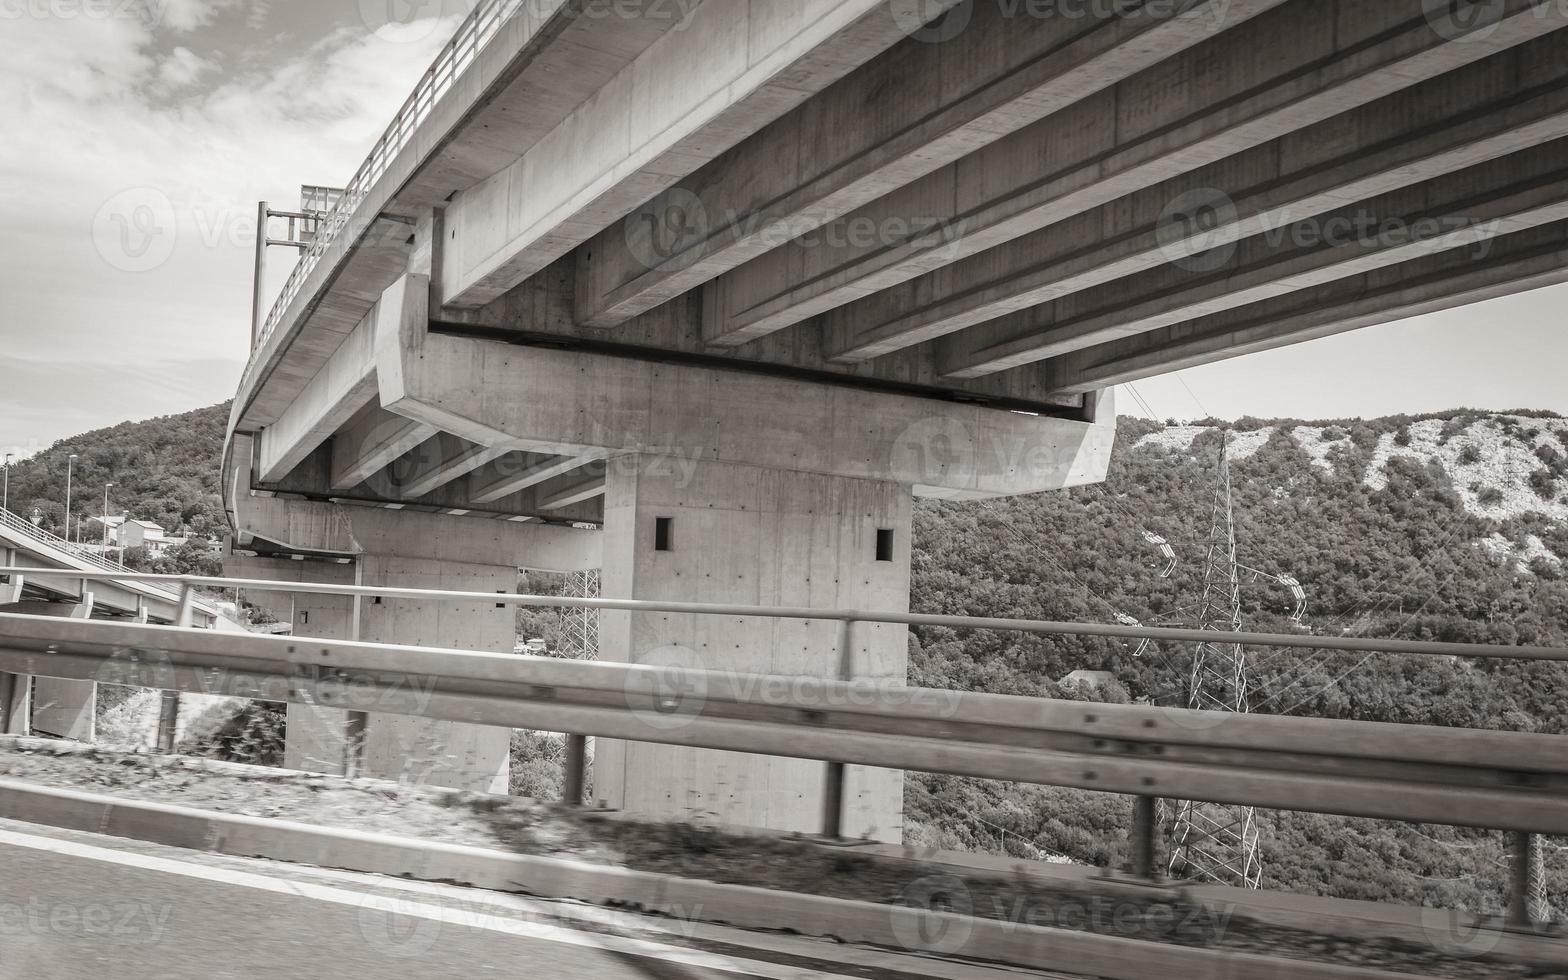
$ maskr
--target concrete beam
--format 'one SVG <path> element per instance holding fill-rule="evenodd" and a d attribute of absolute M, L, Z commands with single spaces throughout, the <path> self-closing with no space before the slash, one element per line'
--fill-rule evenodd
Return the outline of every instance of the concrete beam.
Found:
<path fill-rule="evenodd" d="M 810 241 L 792 242 L 712 281 L 704 290 L 704 337 L 713 344 L 738 345 L 1022 236 L 1559 29 L 1568 23 L 1568 10 L 1527 0 L 1499 0 L 1460 39 L 1435 27 L 1424 0 L 1389 0 L 1383 3 L 1335 5 L 1332 18 L 1315 2 L 1285 4 L 992 144 L 839 220 L 843 226 L 877 229 L 871 241 L 839 246 Z M 902 232 L 908 227 L 937 228 L 929 233 Z"/>
<path fill-rule="evenodd" d="M 667 31 L 555 128 L 497 174 L 455 195 L 447 211 L 448 239 L 441 280 L 443 303 L 457 307 L 480 307 L 551 263 L 648 199 L 906 36 L 911 25 L 901 25 L 883 0 L 796 0 L 790 3 L 756 3 L 743 0 L 709 0 L 693 8 L 678 29 Z M 932 15 L 957 0 L 930 0 L 924 5 Z"/>
<path fill-rule="evenodd" d="M 274 482 L 282 479 L 335 432 L 374 400 L 376 392 L 373 352 L 374 323 L 378 310 L 373 307 L 276 421 L 260 433 L 257 469 L 261 482 Z"/>
<path fill-rule="evenodd" d="M 1232 258 L 1214 267 L 1178 263 L 1001 319 L 937 342 L 940 370 L 955 377 L 975 377 L 1058 356 L 1124 336 L 1136 334 L 1456 248 L 1483 254 L 1493 238 L 1568 217 L 1568 172 L 1560 164 L 1568 142 L 1556 141 L 1510 157 L 1504 165 L 1487 165 L 1437 179 L 1280 230 L 1279 240 L 1267 233 L 1240 243 Z"/>
<path fill-rule="evenodd" d="M 388 411 L 376 405 L 367 405 L 332 438 L 331 487 L 345 491 L 360 484 L 433 436 L 436 430 L 432 426 Z"/>
<path fill-rule="evenodd" d="M 1483 259 L 1465 248 L 1420 259 L 1401 267 L 1340 280 L 1319 287 L 1082 350 L 1046 363 L 1055 383 L 1066 391 L 1090 391 L 1247 354 L 1263 351 L 1548 286 L 1568 282 L 1568 223 L 1562 221 L 1500 237 Z"/>
<path fill-rule="evenodd" d="M 475 503 L 492 503 L 502 498 L 571 472 L 602 458 L 602 454 L 590 454 L 555 457 L 540 461 L 536 454 L 517 452 L 497 461 L 493 466 L 475 475 L 472 482 L 471 496 Z M 545 505 L 542 501 L 539 506 L 545 510 Z"/>
<path fill-rule="evenodd" d="M 900 483 L 925 496 L 989 497 L 1054 489 L 1103 480 L 1115 426 L 1101 399 L 1093 422 L 1038 416 L 940 400 L 707 367 L 546 348 L 520 348 L 497 341 L 426 332 L 402 345 L 402 365 L 378 367 L 383 389 L 397 390 L 400 410 L 416 414 L 427 409 L 471 419 L 486 430 L 504 433 L 534 452 L 608 455 L 645 452 L 672 461 L 724 460 L 741 464 Z"/>
<path fill-rule="evenodd" d="M 1558 32 L 1494 57 L 1076 217 L 835 310 L 822 317 L 825 345 L 837 361 L 854 364 L 1173 262 L 1320 214 L 1568 135 L 1568 32 Z M 1434 125 L 1434 106 L 1444 113 Z M 1370 144 L 1365 133 L 1379 134 Z"/>
<path fill-rule="evenodd" d="M 938 44 L 919 37 L 903 41 L 600 234 L 578 251 L 576 319 L 591 327 L 612 327 L 860 206 L 1273 6 L 1285 0 L 1178 0 L 1109 16 L 1032 18 L 1024 5 L 968 1 L 947 15 L 954 35 Z"/>
<path fill-rule="evenodd" d="M 237 500 L 236 520 L 247 533 L 295 550 L 343 556 L 363 555 L 373 545 L 377 554 L 399 559 L 464 562 L 534 568 L 551 571 L 578 571 L 600 567 L 601 556 L 598 532 L 584 529 L 405 510 L 393 511 L 375 507 L 247 495 Z"/>
<path fill-rule="evenodd" d="M 492 447 L 482 446 L 446 433 L 438 433 L 392 465 L 401 480 L 403 493 L 410 499 L 422 497 L 500 458 L 512 450 L 505 446 Z"/>
<path fill-rule="evenodd" d="M 606 491 L 606 479 L 604 475 L 598 475 L 585 480 L 581 480 L 547 493 L 539 504 L 541 510 L 556 510 L 597 497 L 603 496 Z"/>

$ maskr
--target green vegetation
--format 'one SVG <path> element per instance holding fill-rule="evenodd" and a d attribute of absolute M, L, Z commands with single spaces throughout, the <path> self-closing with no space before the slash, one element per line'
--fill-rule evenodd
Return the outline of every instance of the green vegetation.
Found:
<path fill-rule="evenodd" d="M 1553 553 L 1568 560 L 1568 525 L 1534 513 L 1498 522 L 1467 511 L 1440 461 L 1396 456 L 1387 463 L 1387 487 L 1372 489 L 1362 480 L 1381 435 L 1408 447 L 1411 424 L 1430 417 L 1322 422 L 1337 445 L 1325 470 L 1284 431 L 1297 423 L 1242 420 L 1236 430 L 1274 429 L 1260 451 L 1232 465 L 1240 561 L 1261 571 L 1296 575 L 1310 598 L 1304 625 L 1291 623 L 1289 591 L 1266 578 L 1243 578 L 1244 622 L 1250 629 L 1511 644 L 1568 644 L 1568 582 L 1549 558 L 1503 560 L 1477 544 L 1495 533 L 1516 546 L 1535 535 Z M 1124 418 L 1106 485 L 984 503 L 924 502 L 916 511 L 912 608 L 922 612 L 1108 622 L 1119 612 L 1149 624 L 1189 625 L 1196 618 L 1219 435 L 1208 430 L 1182 451 L 1132 447 L 1160 424 Z M 1387 656 L 1310 655 L 1282 650 L 1252 650 L 1256 711 L 1324 717 L 1558 733 L 1568 732 L 1568 665 Z M 1344 897 L 1499 910 L 1506 868 L 1498 835 L 1292 813 L 1262 814 L 1265 886 Z M 1030 857 L 1045 851 L 1093 865 L 1120 862 L 1130 814 L 1129 801 L 1107 795 L 912 774 L 905 790 L 909 835 L 915 842 Z M 1136 656 L 1136 645 L 1107 639 L 1020 636 L 920 628 L 911 637 L 912 684 L 1041 696 L 1085 696 L 1053 683 L 1073 669 L 1107 670 L 1118 679 L 1098 697 L 1182 705 L 1188 650 L 1159 644 Z M 1165 562 L 1140 533 L 1145 528 L 1168 538 L 1182 561 L 1170 578 L 1159 578 Z M 1568 860 L 1552 849 L 1548 865 L 1556 907 L 1568 902 Z M 1459 437 L 1484 414 L 1465 411 L 1443 417 L 1443 441 Z M 1505 435 L 1528 446 L 1537 434 L 1507 420 Z M 1481 503 L 1501 501 L 1501 490 L 1486 487 Z"/>
<path fill-rule="evenodd" d="M 60 440 L 47 449 L 12 466 L 9 478 L 9 509 L 27 520 L 37 508 L 42 529 L 66 538 L 65 497 L 68 457 L 74 452 L 79 458 L 71 465 L 72 489 L 70 539 L 78 537 L 77 521 L 98 516 L 103 509 L 105 482 L 115 483 L 109 494 L 109 512 L 158 523 L 171 535 L 178 535 L 183 526 L 189 535 L 216 541 L 227 531 L 219 490 L 219 463 L 229 411 L 228 402 L 191 412 L 120 425 Z M 179 556 L 167 555 L 158 568 L 145 559 L 140 567 L 135 554 L 128 556 L 127 564 L 156 571 L 174 570 Z M 80 524 L 89 544 L 100 540 L 100 526 Z M 187 554 L 193 573 L 212 570 Z"/>

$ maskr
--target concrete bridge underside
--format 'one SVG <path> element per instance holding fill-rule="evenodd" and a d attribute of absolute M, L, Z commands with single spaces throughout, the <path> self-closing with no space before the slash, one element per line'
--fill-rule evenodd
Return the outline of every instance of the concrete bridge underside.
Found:
<path fill-rule="evenodd" d="M 786 4 L 720 0 L 647 4 L 523 3 L 403 142 L 257 346 L 234 404 L 224 486 L 240 546 L 262 563 L 306 553 L 356 557 L 366 583 L 460 582 L 506 589 L 517 568 L 602 568 L 606 596 L 898 610 L 908 607 L 910 512 L 914 496 L 976 499 L 1057 489 L 1103 479 L 1114 431 L 1110 385 L 1568 279 L 1568 13 L 1538 0 L 1174 0 L 1137 4 L 810 0 Z M 813 830 L 822 794 L 818 766 L 640 744 L 600 747 L 594 793 L 612 806 Z M 620 614 L 603 619 L 601 657 L 800 675 L 831 675 L 840 658 L 831 626 Z M 401 605 L 378 621 L 325 612 L 296 631 L 511 649 L 510 615 L 460 617 Z M 854 773 L 844 829 L 896 840 L 902 823 L 898 773 Z M 472 786 L 498 785 L 505 733 L 474 732 L 421 778 Z M 855 634 L 855 671 L 872 682 L 903 683 L 903 632 L 869 628 Z M 417 750 L 373 717 L 369 744 L 385 768 Z M 339 749 L 301 719 L 297 738 Z"/>

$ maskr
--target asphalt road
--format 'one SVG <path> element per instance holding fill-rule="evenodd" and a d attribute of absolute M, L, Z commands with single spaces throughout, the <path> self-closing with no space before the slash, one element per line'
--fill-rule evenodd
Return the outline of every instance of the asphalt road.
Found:
<path fill-rule="evenodd" d="M 134 855 L 49 839 L 27 840 L 8 833 L 0 837 L 4 897 L 0 899 L 0 978 L 7 980 L 143 980 L 147 978 L 360 977 L 405 978 L 508 976 L 592 977 L 598 980 L 646 980 L 651 976 L 734 976 L 738 974 L 680 962 L 701 955 L 655 944 L 618 940 L 629 949 L 606 949 L 602 944 L 617 940 L 551 925 L 491 918 L 479 909 L 454 909 L 341 888 Z"/>
<path fill-rule="evenodd" d="M 506 977 L 600 980 L 688 980 L 750 977 L 780 980 L 843 977 L 912 980 L 1000 980 L 1018 973 L 828 943 L 466 889 L 217 856 L 0 821 L 0 980 L 157 980 L 240 978 L 383 978 Z"/>

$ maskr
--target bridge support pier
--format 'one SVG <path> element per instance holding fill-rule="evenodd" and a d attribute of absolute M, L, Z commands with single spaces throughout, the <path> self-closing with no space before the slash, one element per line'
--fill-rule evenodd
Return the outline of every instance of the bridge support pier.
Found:
<path fill-rule="evenodd" d="M 89 743 L 94 741 L 96 730 L 96 682 L 39 677 L 32 681 L 31 705 L 22 709 L 30 729 L 40 734 Z M 28 614 L 84 619 L 91 618 L 94 602 L 92 593 L 83 589 L 80 603 L 25 602 L 6 610 Z"/>
<path fill-rule="evenodd" d="M 603 587 L 606 598 L 907 612 L 909 589 L 909 549 L 913 499 L 909 488 L 893 483 L 650 454 L 632 454 L 609 461 L 606 492 Z M 595 744 L 594 799 L 612 807 L 665 817 L 707 816 L 725 823 L 817 834 L 822 829 L 825 765 L 815 761 L 601 739 Z M 758 686 L 757 696 L 807 696 L 824 688 L 814 680 L 838 676 L 840 623 L 832 621 L 604 611 L 600 628 L 600 659 L 653 665 L 668 669 L 670 685 L 680 685 L 680 668 L 714 669 L 739 678 L 755 673 L 779 675 L 779 684 Z M 845 775 L 842 833 L 898 842 L 902 834 L 902 771 L 849 766 Z M 907 630 L 900 626 L 862 622 L 853 631 L 852 670 L 867 695 L 907 682 Z M 701 691 L 676 691 L 693 699 L 652 723 L 674 728 L 692 719 Z"/>
<path fill-rule="evenodd" d="M 354 559 L 349 563 L 229 556 L 224 571 L 239 577 L 354 584 L 357 577 L 365 586 L 498 593 L 515 592 L 520 566 L 562 571 L 598 567 L 598 534 L 575 529 L 273 498 L 253 498 L 244 510 L 244 524 L 252 536 L 294 549 Z M 351 769 L 357 774 L 501 794 L 508 790 L 510 730 L 378 712 L 375 700 L 356 700 L 352 682 L 345 686 L 346 706 L 288 705 L 285 766 L 342 775 Z M 279 619 L 291 619 L 295 636 L 420 645 L 510 654 L 515 644 L 515 607 L 490 601 L 431 600 L 327 595 L 302 592 L 254 594 L 251 601 L 269 604 Z M 358 756 L 350 766 L 351 744 Z"/>

